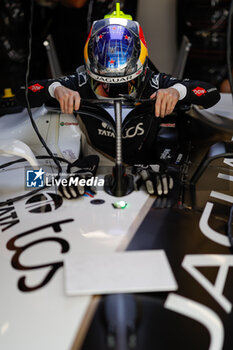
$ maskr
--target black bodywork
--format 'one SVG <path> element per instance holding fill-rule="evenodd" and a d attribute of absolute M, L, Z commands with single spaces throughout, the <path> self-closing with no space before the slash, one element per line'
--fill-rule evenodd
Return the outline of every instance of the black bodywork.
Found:
<path fill-rule="evenodd" d="M 232 326 L 233 316 L 231 311 L 226 311 L 213 295 L 208 292 L 197 280 L 182 267 L 182 262 L 185 256 L 207 256 L 211 254 L 231 256 L 232 250 L 231 246 L 225 246 L 207 237 L 200 229 L 200 220 L 207 202 L 212 202 L 213 208 L 208 223 L 210 227 L 221 235 L 227 237 L 227 230 L 232 227 L 229 217 L 232 204 L 228 201 L 211 197 L 211 191 L 231 195 L 231 182 L 217 177 L 220 172 L 231 176 L 233 164 L 230 159 L 227 165 L 223 158 L 229 158 L 233 150 L 231 141 L 232 134 L 226 130 L 221 132 L 214 124 L 210 126 L 199 120 L 189 116 L 186 110 L 179 110 L 172 115 L 161 120 L 156 141 L 156 152 L 162 164 L 173 177 L 175 181 L 175 187 L 167 197 L 156 197 L 149 211 L 134 236 L 127 249 L 134 250 L 161 249 L 165 251 L 178 284 L 178 289 L 174 294 L 198 303 L 201 308 L 211 310 L 222 323 L 224 340 L 222 348 L 231 350 L 233 342 Z M 120 350 L 133 349 L 139 350 L 170 349 L 209 349 L 212 341 L 212 336 L 204 325 L 193 318 L 167 309 L 164 305 L 170 293 L 144 293 L 142 294 L 123 294 L 107 295 L 102 297 L 82 347 L 83 350 L 114 349 Z M 211 146 L 219 142 L 221 146 L 225 145 L 223 141 L 227 142 L 227 157 L 223 154 L 210 162 L 204 172 L 200 171 L 201 175 L 196 184 L 191 184 L 197 171 L 210 152 Z M 214 286 L 219 269 L 219 266 L 202 266 L 197 268 L 209 282 Z M 232 288 L 233 276 L 231 267 L 229 267 L 222 293 L 229 302 L 233 302 Z M 162 154 L 170 154 L 167 158 L 161 157 Z"/>

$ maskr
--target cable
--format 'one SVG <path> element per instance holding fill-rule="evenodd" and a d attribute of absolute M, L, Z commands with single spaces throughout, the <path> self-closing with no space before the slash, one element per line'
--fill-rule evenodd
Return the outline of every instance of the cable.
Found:
<path fill-rule="evenodd" d="M 32 39 L 32 28 L 33 18 L 34 4 L 34 0 L 31 0 L 30 5 L 30 11 L 29 32 L 29 49 L 27 61 L 26 77 L 25 86 L 25 94 L 27 110 L 31 121 L 31 123 L 40 141 L 58 168 L 58 178 L 60 177 L 60 173 L 62 172 L 61 166 L 59 162 L 54 156 L 41 135 L 33 118 L 28 97 L 28 81 L 30 68 Z"/>
<path fill-rule="evenodd" d="M 231 55 L 231 33 L 232 23 L 233 5 L 233 0 L 232 0 L 230 6 L 228 18 L 227 31 L 227 51 L 226 49 L 227 55 L 227 68 L 230 85 L 232 96 L 233 99 L 233 83 L 232 72 Z"/>
<path fill-rule="evenodd" d="M 40 140 L 48 152 L 50 156 L 36 156 L 37 159 L 53 159 L 59 170 L 58 175 L 55 179 L 60 179 L 60 174 L 62 171 L 61 166 L 59 162 L 61 161 L 70 164 L 70 162 L 65 159 L 59 157 L 55 157 L 49 149 L 39 132 L 32 116 L 30 106 L 28 99 L 28 83 L 29 67 L 30 61 L 31 51 L 30 49 L 29 56 L 26 78 L 26 90 L 25 94 L 26 98 L 28 111 L 32 125 Z M 33 190 L 27 193 L 0 203 L 0 206 L 3 206 L 13 202 L 18 201 L 22 199 L 32 195 L 42 190 L 48 186 L 45 186 L 38 189 Z M 105 122 L 114 130 L 113 126 L 110 122 L 88 110 L 87 111 L 83 110 L 78 113 L 81 114 L 98 119 Z M 144 103 L 146 102 L 150 104 L 154 101 L 150 99 L 137 99 L 131 98 L 124 94 L 122 98 L 117 99 L 120 101 L 128 100 L 128 102 L 139 102 Z M 107 103 L 111 102 L 112 104 L 116 99 L 109 99 L 103 100 L 91 99 L 85 100 L 84 98 L 82 102 L 91 103 L 95 103 L 102 104 L 103 102 Z M 0 165 L 0 169 L 2 169 L 12 165 L 16 163 L 20 163 L 26 161 L 25 159 L 19 159 Z M 29 46 L 31 46 L 31 21 L 30 24 L 30 31 Z M 60 109 L 50 109 L 48 110 L 60 111 Z M 32 6 L 31 11 L 34 10 Z"/>
<path fill-rule="evenodd" d="M 60 179 L 60 174 L 62 170 L 60 163 L 61 160 L 65 162 L 67 161 L 61 158 L 57 157 L 55 157 L 47 145 L 45 141 L 41 135 L 33 118 L 29 101 L 28 96 L 28 81 L 30 69 L 31 54 L 32 38 L 32 26 L 33 20 L 34 4 L 34 0 L 30 0 L 30 11 L 29 30 L 28 53 L 26 73 L 25 80 L 25 96 L 27 109 L 28 113 L 32 126 L 38 137 L 40 141 L 46 150 L 49 155 L 48 159 L 52 159 L 57 166 L 58 168 L 58 173 L 56 177 L 56 179 Z M 42 190 L 48 186 L 45 186 L 38 189 L 33 190 L 26 194 L 21 195 L 3 202 L 0 202 L 0 206 L 3 206 L 13 202 L 18 201 L 24 198 L 34 194 Z M 0 166 L 0 169 L 11 165 L 19 162 L 24 161 L 24 159 L 20 159 L 12 162 L 6 163 Z"/>
<path fill-rule="evenodd" d="M 0 164 L 0 169 L 2 169 L 10 166 L 16 163 L 26 162 L 25 161 L 27 160 L 23 158 L 21 158 L 10 162 L 5 163 L 1 165 Z M 73 164 L 71 163 L 67 160 L 63 158 L 59 157 L 54 157 L 58 160 L 64 162 L 68 164 Z M 51 157 L 49 156 L 36 156 L 36 159 L 51 159 Z"/>
<path fill-rule="evenodd" d="M 33 190 L 27 193 L 13 198 L 14 199 L 9 199 L 0 203 L 0 207 L 3 206 L 7 205 L 20 200 L 24 198 L 28 197 L 35 194 L 40 191 L 46 188 L 47 188 L 47 186 L 43 186 L 43 187 Z M 0 165 L 0 169 L 2 169 L 10 166 L 17 163 L 25 162 L 26 160 L 23 158 L 22 158 Z M 59 157 L 55 157 L 58 161 L 62 161 L 70 165 L 72 164 L 67 160 Z M 36 156 L 37 159 L 51 159 L 51 157 L 49 156 Z"/>

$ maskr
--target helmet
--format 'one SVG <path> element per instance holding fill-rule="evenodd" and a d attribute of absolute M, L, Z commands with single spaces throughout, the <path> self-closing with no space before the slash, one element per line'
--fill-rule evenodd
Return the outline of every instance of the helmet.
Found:
<path fill-rule="evenodd" d="M 94 22 L 90 31 L 84 50 L 84 59 L 87 73 L 91 80 L 91 84 L 94 91 L 99 95 L 111 97 L 117 97 L 119 93 L 135 94 L 145 76 L 148 54 L 147 47 L 142 30 L 138 22 L 125 18 L 110 17 L 100 20 Z"/>

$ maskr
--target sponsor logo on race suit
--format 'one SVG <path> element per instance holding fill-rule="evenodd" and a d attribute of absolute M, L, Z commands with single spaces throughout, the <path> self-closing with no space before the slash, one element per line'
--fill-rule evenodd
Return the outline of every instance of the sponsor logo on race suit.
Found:
<path fill-rule="evenodd" d="M 111 128 L 107 123 L 103 122 L 101 124 L 104 129 L 113 130 Z"/>
<path fill-rule="evenodd" d="M 181 161 L 183 157 L 183 154 L 181 153 L 179 153 L 177 158 L 175 162 L 175 164 L 179 164 Z"/>
<path fill-rule="evenodd" d="M 165 148 L 161 155 L 160 156 L 161 161 L 162 160 L 171 159 L 172 158 L 171 155 L 171 149 Z"/>
<path fill-rule="evenodd" d="M 34 92 L 37 92 L 44 88 L 45 87 L 41 85 L 37 83 L 35 84 L 34 84 L 27 88 Z"/>
<path fill-rule="evenodd" d="M 212 89 L 208 89 L 207 92 L 210 92 L 208 93 L 215 91 L 217 91 L 217 88 L 210 88 Z"/>
<path fill-rule="evenodd" d="M 101 76 L 97 75 L 90 71 L 89 70 L 87 71 L 90 76 L 97 81 L 105 83 L 116 83 L 114 84 L 122 83 L 130 81 L 134 79 L 140 74 L 141 74 L 142 70 L 143 69 L 138 70 L 138 71 L 127 76 L 121 77 L 111 77 Z"/>
<path fill-rule="evenodd" d="M 174 123 L 161 123 L 160 126 L 163 127 L 167 127 L 170 128 L 168 127 L 175 128 L 176 124 Z"/>
<path fill-rule="evenodd" d="M 144 134 L 144 129 L 142 128 L 143 124 L 142 122 L 141 122 L 136 125 L 124 130 L 122 138 L 124 139 L 129 138 L 134 138 L 135 136 L 139 136 Z M 98 135 L 105 136 L 113 138 L 115 138 L 115 134 L 112 130 L 107 124 L 103 122 L 102 125 L 104 129 L 98 129 Z"/>
<path fill-rule="evenodd" d="M 158 74 L 156 75 L 155 75 L 151 78 L 150 83 L 151 87 L 156 88 L 154 89 L 159 89 L 159 74 Z"/>
<path fill-rule="evenodd" d="M 59 77 L 59 79 L 56 79 L 61 82 L 68 81 L 69 81 L 69 78 L 66 76 L 61 76 L 63 77 Z M 70 78 L 75 77 L 75 75 L 71 75 Z"/>
<path fill-rule="evenodd" d="M 196 87 L 196 88 L 192 90 L 196 96 L 200 97 L 201 96 L 207 93 L 207 92 L 204 88 L 198 87 Z"/>
<path fill-rule="evenodd" d="M 78 125 L 78 123 L 76 122 L 60 122 L 60 126 L 65 126 Z"/>
<path fill-rule="evenodd" d="M 79 87 L 84 86 L 82 85 L 86 84 L 87 80 L 87 75 L 85 71 L 79 71 L 78 73 Z"/>

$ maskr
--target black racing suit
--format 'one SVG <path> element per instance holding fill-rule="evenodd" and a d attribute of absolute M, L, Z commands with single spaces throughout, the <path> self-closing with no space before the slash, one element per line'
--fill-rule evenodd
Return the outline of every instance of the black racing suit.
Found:
<path fill-rule="evenodd" d="M 142 112 L 142 107 L 140 114 L 137 118 L 126 117 L 122 143 L 123 145 L 123 159 L 127 164 L 140 163 L 150 163 L 154 160 L 156 137 L 161 118 L 156 118 L 152 112 L 150 115 Z M 220 95 L 217 89 L 209 83 L 185 79 L 179 80 L 163 73 L 155 73 L 148 68 L 146 72 L 145 79 L 138 92 L 138 98 L 148 99 L 157 90 L 171 87 L 177 83 L 183 84 L 187 89 L 186 96 L 179 102 L 186 105 L 195 104 L 208 108 L 217 103 L 220 99 Z M 29 87 L 29 100 L 31 107 L 37 107 L 52 99 L 48 91 L 49 85 L 56 81 L 60 82 L 64 86 L 73 90 L 78 91 L 81 97 L 87 99 L 96 97 L 90 85 L 88 76 L 83 66 L 80 66 L 73 75 L 68 76 L 57 79 L 32 82 Z M 112 157 L 115 157 L 115 134 L 100 120 L 84 116 L 81 116 L 80 124 L 82 130 L 87 136 L 88 141 L 98 150 Z M 25 88 L 21 88 L 16 97 L 21 105 L 25 106 Z"/>

